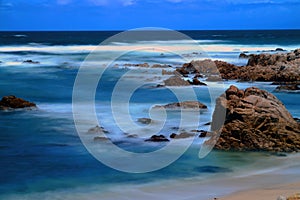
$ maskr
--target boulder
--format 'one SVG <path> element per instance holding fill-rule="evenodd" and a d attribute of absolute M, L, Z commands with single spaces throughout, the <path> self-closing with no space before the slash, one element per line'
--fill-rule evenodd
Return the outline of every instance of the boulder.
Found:
<path fill-rule="evenodd" d="M 241 90 L 234 86 L 230 86 L 230 88 L 222 95 L 217 99 L 211 128 L 217 135 L 214 135 L 210 140 L 206 141 L 206 144 L 213 144 L 216 142 L 215 148 L 221 150 L 254 151 L 291 152 L 300 150 L 300 124 L 294 120 L 281 101 L 278 100 L 275 96 L 268 92 L 254 87 L 248 88 L 245 90 Z M 218 134 L 221 136 L 218 138 Z"/>
<path fill-rule="evenodd" d="M 21 98 L 16 97 L 16 96 L 11 95 L 9 96 L 5 96 L 1 99 L 0 104 L 0 110 L 20 109 L 23 108 L 35 108 L 37 107 L 36 104 L 25 100 Z"/>
<path fill-rule="evenodd" d="M 151 138 L 144 140 L 147 142 L 169 142 L 169 138 L 168 140 L 164 135 L 154 135 L 152 136 L 151 137 Z"/>
<path fill-rule="evenodd" d="M 188 81 L 184 80 L 181 78 L 177 76 L 173 76 L 171 77 L 166 80 L 164 80 L 165 87 L 166 86 L 189 86 L 191 85 Z"/>
<path fill-rule="evenodd" d="M 185 102 L 180 102 L 172 103 L 164 105 L 157 105 L 153 108 L 159 108 L 172 109 L 176 109 L 174 110 L 179 109 L 177 110 L 182 109 L 191 109 L 196 110 L 203 109 L 207 109 L 207 106 L 201 103 L 202 102 L 194 101 L 183 101 Z"/>

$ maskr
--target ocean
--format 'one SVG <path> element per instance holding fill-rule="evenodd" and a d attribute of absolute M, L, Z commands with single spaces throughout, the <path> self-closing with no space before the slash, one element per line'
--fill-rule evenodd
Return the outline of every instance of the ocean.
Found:
<path fill-rule="evenodd" d="M 14 95 L 36 103 L 39 109 L 27 111 L 0 112 L 0 199 L 131 199 L 125 195 L 129 191 L 135 191 L 137 195 L 150 194 L 138 188 L 142 185 L 154 188 L 177 182 L 184 184 L 190 181 L 195 185 L 207 185 L 203 189 L 199 188 L 199 199 L 205 199 L 213 195 L 221 195 L 237 190 L 233 187 L 220 186 L 216 189 L 210 181 L 220 180 L 226 177 L 241 177 L 274 171 L 300 165 L 298 154 L 281 157 L 262 152 L 250 152 L 246 153 L 213 151 L 203 158 L 199 158 L 198 154 L 202 141 L 194 141 L 178 159 L 162 168 L 144 173 L 129 173 L 112 168 L 97 160 L 97 156 L 90 153 L 92 148 L 97 148 L 103 144 L 83 139 L 82 135 L 77 132 L 73 118 L 72 103 L 73 90 L 77 75 L 81 66 L 86 66 L 88 76 L 96 79 L 100 68 L 104 68 L 108 62 L 110 66 L 103 74 L 96 87 L 95 102 L 96 115 L 102 126 L 110 132 L 112 140 L 119 148 L 138 153 L 153 152 L 163 148 L 165 144 L 145 143 L 141 138 L 131 139 L 126 138 L 123 129 L 118 126 L 111 110 L 112 94 L 120 79 L 125 75 L 132 79 L 124 87 L 133 87 L 136 82 L 144 84 L 133 92 L 130 98 L 129 117 L 118 109 L 117 116 L 122 114 L 136 122 L 140 117 L 149 117 L 149 110 L 152 105 L 176 102 L 178 97 L 169 88 L 154 88 L 160 81 L 161 69 L 142 69 L 142 73 L 132 66 L 124 67 L 125 64 L 147 63 L 151 64 L 165 64 L 177 67 L 192 60 L 208 58 L 221 60 L 238 65 L 247 64 L 247 59 L 239 59 L 239 53 L 244 52 L 254 53 L 267 52 L 273 53 L 276 48 L 281 48 L 287 51 L 300 48 L 300 30 L 264 30 L 259 31 L 180 31 L 193 39 L 193 44 L 198 44 L 201 50 L 194 52 L 190 40 L 168 37 L 160 38 L 161 34 L 144 34 L 136 38 L 122 38 L 115 42 L 105 42 L 107 38 L 119 33 L 115 31 L 53 32 L 0 32 L 0 97 Z M 295 118 L 300 118 L 300 93 L 274 93 L 275 86 L 270 83 L 225 81 L 220 83 L 212 83 L 210 86 L 218 97 L 231 83 L 243 89 L 254 85 L 275 94 Z M 214 106 L 210 90 L 205 87 L 197 86 L 192 89 L 198 100 L 208 106 L 208 110 L 200 113 L 200 124 L 197 128 L 207 130 L 205 123 L 210 122 Z M 165 123 L 159 133 L 169 135 L 179 126 L 178 113 L 168 113 Z M 151 131 L 144 127 L 135 128 L 125 124 L 125 130 L 146 135 Z M 139 48 L 152 45 L 159 49 L 173 50 L 177 53 L 153 50 L 140 51 Z M 180 93 L 182 99 L 192 98 L 188 88 L 184 88 Z M 85 122 L 82 128 L 87 131 L 96 125 L 93 120 Z M 126 97 L 127 92 L 120 87 L 116 94 L 119 100 Z M 87 56 L 96 49 L 97 63 L 92 62 Z M 189 199 L 182 193 L 178 192 L 173 199 Z M 286 171 L 292 178 L 299 170 Z M 100 152 L 108 157 L 113 154 L 109 151 Z M 34 64 L 23 62 L 27 60 L 39 62 Z M 85 97 L 87 91 L 83 90 L 79 94 Z M 101 42 L 105 43 L 98 50 L 97 45 Z M 127 51 L 136 47 L 136 51 Z M 158 158 L 155 162 L 163 162 Z M 160 199 L 154 195 L 152 199 Z M 116 162 L 121 166 L 123 162 Z M 188 128 L 191 124 L 185 124 Z"/>

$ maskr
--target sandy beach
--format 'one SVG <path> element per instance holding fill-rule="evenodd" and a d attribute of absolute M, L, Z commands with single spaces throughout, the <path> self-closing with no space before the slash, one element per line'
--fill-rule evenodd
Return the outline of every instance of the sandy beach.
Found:
<path fill-rule="evenodd" d="M 247 200 L 254 200 L 252 199 L 259 200 L 276 200 L 279 196 L 286 197 L 291 197 L 296 195 L 300 198 L 300 182 L 296 182 L 296 183 L 281 185 L 275 185 L 267 187 L 261 189 L 249 190 L 238 192 L 218 199 L 223 200 L 242 200 L 240 199 Z"/>

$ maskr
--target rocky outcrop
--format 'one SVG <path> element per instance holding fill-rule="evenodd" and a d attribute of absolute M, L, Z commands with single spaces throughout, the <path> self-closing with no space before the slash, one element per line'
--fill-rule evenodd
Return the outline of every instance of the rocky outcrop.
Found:
<path fill-rule="evenodd" d="M 31 108 L 35 108 L 37 107 L 35 103 L 30 102 L 12 95 L 10 96 L 4 96 L 0 102 L 0 110 L 9 110 L 14 109 Z"/>
<path fill-rule="evenodd" d="M 151 138 L 144 140 L 147 142 L 167 142 L 170 140 L 168 139 L 163 135 L 154 135 L 152 136 L 151 137 Z"/>
<path fill-rule="evenodd" d="M 212 131 L 220 133 L 220 137 L 214 136 L 205 143 L 208 144 L 213 144 L 216 142 L 215 148 L 221 150 L 255 151 L 266 151 L 287 152 L 291 152 L 300 150 L 300 125 L 293 118 L 282 103 L 275 96 L 268 92 L 254 87 L 248 88 L 245 90 L 241 90 L 234 86 L 230 86 L 225 93 L 218 98 L 216 103 L 216 107 L 213 115 L 213 119 L 211 127 Z M 225 119 L 225 124 L 222 120 L 222 115 Z"/>
<path fill-rule="evenodd" d="M 202 102 L 194 101 L 183 101 L 185 102 L 180 102 L 172 103 L 164 105 L 157 105 L 153 108 L 162 108 L 169 109 L 173 110 L 172 109 L 176 110 L 176 109 L 180 110 L 178 109 L 189 109 L 196 110 L 203 109 L 207 109 L 207 106 L 201 103 Z"/>
<path fill-rule="evenodd" d="M 237 66 L 226 62 L 215 60 L 217 61 L 213 61 L 208 59 L 199 61 L 192 61 L 183 65 L 182 67 L 175 70 L 182 75 L 185 76 L 188 74 L 202 74 L 208 77 L 212 76 L 212 77 L 220 75 L 223 79 L 228 80 L 251 81 L 270 81 L 287 82 L 291 82 L 300 81 L 300 49 L 295 50 L 295 51 L 287 53 L 278 53 L 270 54 L 266 53 L 245 55 L 247 54 L 241 54 L 240 57 L 244 58 L 249 57 L 248 64 L 245 66 Z"/>

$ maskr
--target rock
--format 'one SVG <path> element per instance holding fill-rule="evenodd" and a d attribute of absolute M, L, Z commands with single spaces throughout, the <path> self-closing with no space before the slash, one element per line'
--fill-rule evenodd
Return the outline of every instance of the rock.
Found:
<path fill-rule="evenodd" d="M 188 82 L 193 85 L 199 85 L 206 86 L 208 85 L 200 81 L 196 78 L 193 78 L 193 80 Z"/>
<path fill-rule="evenodd" d="M 151 123 L 152 121 L 152 119 L 148 118 L 139 118 L 138 121 L 139 122 L 143 124 L 146 124 L 147 125 Z"/>
<path fill-rule="evenodd" d="M 23 108 L 35 108 L 37 107 L 36 104 L 25 100 L 21 98 L 17 98 L 16 96 L 11 95 L 9 96 L 4 96 L 0 102 L 0 110 L 20 109 Z"/>
<path fill-rule="evenodd" d="M 168 70 L 162 69 L 162 75 L 176 75 L 174 71 L 170 71 Z"/>
<path fill-rule="evenodd" d="M 297 85 L 299 84 L 292 84 L 290 85 L 283 85 L 277 86 L 275 90 L 276 92 L 289 91 L 295 91 L 300 90 L 299 86 Z"/>
<path fill-rule="evenodd" d="M 138 135 L 136 134 L 130 134 L 126 136 L 128 137 L 126 138 L 138 138 Z"/>
<path fill-rule="evenodd" d="M 287 198 L 287 200 L 300 200 L 300 193 L 296 194 Z"/>
<path fill-rule="evenodd" d="M 286 51 L 284 49 L 280 48 L 276 48 L 275 51 Z"/>
<path fill-rule="evenodd" d="M 99 142 L 104 142 L 109 141 L 109 138 L 102 136 L 97 136 L 96 138 L 95 136 L 93 140 L 96 142 L 101 141 Z"/>
<path fill-rule="evenodd" d="M 183 132 L 179 134 L 172 133 L 170 136 L 170 138 L 175 139 L 182 139 L 192 137 L 196 136 L 195 135 L 195 134 L 184 132 Z"/>
<path fill-rule="evenodd" d="M 247 54 L 243 53 L 242 52 L 239 56 L 239 58 L 243 58 L 244 59 L 249 58 L 249 56 Z"/>
<path fill-rule="evenodd" d="M 254 87 L 248 88 L 242 92 L 245 94 L 241 96 L 238 95 L 241 90 L 234 86 L 230 86 L 230 88 L 222 95 L 217 99 L 211 127 L 211 130 L 217 133 L 220 133 L 220 137 L 217 141 L 218 136 L 213 136 L 210 140 L 206 141 L 206 144 L 213 144 L 216 142 L 215 148 L 221 150 L 254 151 L 290 152 L 299 151 L 300 149 L 300 126 L 293 118 L 281 101 L 278 100 L 275 96 L 268 92 Z M 224 124 L 222 120 L 223 116 L 226 119 Z"/>
<path fill-rule="evenodd" d="M 34 64 L 40 64 L 40 62 L 31 60 L 26 60 L 24 61 L 23 62 L 23 63 Z"/>
<path fill-rule="evenodd" d="M 145 140 L 145 141 L 150 142 L 167 142 L 170 140 L 165 137 L 166 136 L 160 135 L 154 135 L 152 136 L 151 137 L 151 138 Z"/>
<path fill-rule="evenodd" d="M 159 108 L 172 109 L 176 109 L 174 110 L 179 109 L 177 110 L 182 109 L 191 109 L 196 110 L 203 109 L 207 109 L 207 106 L 201 103 L 202 102 L 194 101 L 183 101 L 185 102 L 180 102 L 167 104 L 162 106 L 161 105 L 157 105 L 153 108 Z"/>
<path fill-rule="evenodd" d="M 206 81 L 212 82 L 216 82 L 223 81 L 223 79 L 219 76 L 215 76 L 211 75 L 213 76 L 208 76 L 206 79 Z"/>
<path fill-rule="evenodd" d="M 129 64 L 124 64 L 125 67 L 136 67 L 149 68 L 150 67 L 148 63 L 134 64 L 127 63 Z"/>
<path fill-rule="evenodd" d="M 183 75 L 190 74 L 203 74 L 209 77 L 206 81 L 220 81 L 220 79 L 214 79 L 213 76 L 219 76 L 223 79 L 228 80 L 251 81 L 268 81 L 289 82 L 293 82 L 300 81 L 300 49 L 296 49 L 295 51 L 286 53 L 280 53 L 270 54 L 266 53 L 258 54 L 252 54 L 248 55 L 248 62 L 246 66 L 236 66 L 226 62 L 216 60 L 216 61 L 209 60 L 209 59 L 197 61 L 191 61 L 190 63 L 186 63 L 180 68 L 176 71 Z M 245 55 L 241 54 L 242 58 Z"/>
<path fill-rule="evenodd" d="M 87 133 L 92 134 L 100 133 L 101 134 L 106 133 L 110 133 L 102 127 L 101 127 L 97 125 L 97 126 L 94 127 L 89 129 Z"/>
<path fill-rule="evenodd" d="M 150 67 L 152 68 L 172 68 L 172 66 L 170 65 L 163 64 L 165 65 L 163 65 L 159 64 L 155 64 Z"/>
<path fill-rule="evenodd" d="M 173 76 L 164 81 L 165 86 L 190 86 L 191 84 L 187 81 L 186 81 L 181 78 L 177 76 Z"/>

